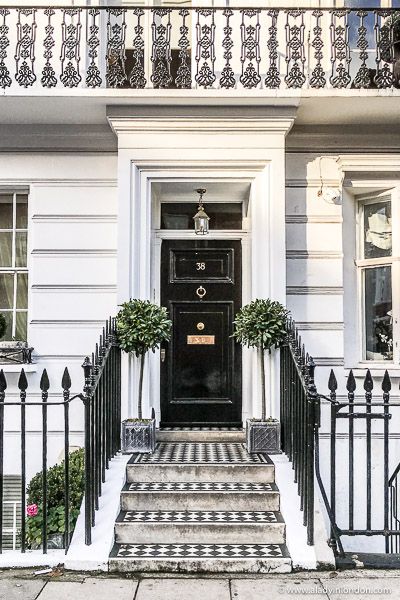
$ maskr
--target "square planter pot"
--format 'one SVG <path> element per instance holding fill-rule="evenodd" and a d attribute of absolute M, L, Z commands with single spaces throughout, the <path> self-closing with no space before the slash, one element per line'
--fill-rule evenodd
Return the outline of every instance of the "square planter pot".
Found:
<path fill-rule="evenodd" d="M 156 427 L 155 418 L 141 421 L 137 420 L 126 420 L 122 422 L 122 453 L 153 453 L 155 448 L 156 438 Z"/>
<path fill-rule="evenodd" d="M 266 421 L 247 419 L 246 424 L 246 442 L 248 453 L 258 453 L 277 454 L 281 453 L 280 442 L 280 421 Z"/>

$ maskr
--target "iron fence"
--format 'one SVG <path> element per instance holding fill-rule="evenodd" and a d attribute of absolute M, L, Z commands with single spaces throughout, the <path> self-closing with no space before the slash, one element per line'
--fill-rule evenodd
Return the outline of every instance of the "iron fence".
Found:
<path fill-rule="evenodd" d="M 85 459 L 85 544 L 91 544 L 91 530 L 95 523 L 95 514 L 110 459 L 120 450 L 120 409 L 121 403 L 120 382 L 120 350 L 116 344 L 115 329 L 115 320 L 111 318 L 107 321 L 91 359 L 87 356 L 83 365 L 85 381 L 84 392 L 71 396 L 71 378 L 66 367 L 61 380 L 62 400 L 49 400 L 50 381 L 45 368 L 40 379 L 41 402 L 31 401 L 28 397 L 28 381 L 23 367 L 18 378 L 19 401 L 9 401 L 7 397 L 7 382 L 3 370 L 0 370 L 0 553 L 3 552 L 3 541 L 10 532 L 4 519 L 6 505 L 10 502 L 4 497 L 4 456 L 5 416 L 12 407 L 19 412 L 20 435 L 21 495 L 21 511 L 18 533 L 19 546 L 23 554 L 27 548 L 27 516 L 26 512 L 27 490 L 27 452 L 32 449 L 27 447 L 27 417 L 32 418 L 35 410 L 39 410 L 41 419 L 41 465 L 42 469 L 41 488 L 42 500 L 41 511 L 42 515 L 41 538 L 42 551 L 46 555 L 48 548 L 48 507 L 49 501 L 48 478 L 48 441 L 49 437 L 48 420 L 49 412 L 55 407 L 63 410 L 63 438 L 64 460 L 63 478 L 64 496 L 64 514 L 63 523 L 65 552 L 68 551 L 71 536 L 70 525 L 70 408 L 72 401 L 79 400 L 84 402 Z M 16 545 L 16 525 L 14 521 L 12 530 L 14 550 Z"/>
<path fill-rule="evenodd" d="M 397 87 L 400 79 L 400 39 L 399 12 L 385 8 L 236 8 L 52 7 L 0 7 L 0 87 L 6 89 L 15 86 L 24 88 L 41 87 L 49 90 L 55 88 L 144 88 L 165 89 L 218 88 L 229 90 L 237 88 L 274 90 L 307 88 L 360 89 Z"/>
<path fill-rule="evenodd" d="M 390 425 L 394 410 L 400 403 L 390 399 L 392 383 L 386 370 L 378 387 L 378 398 L 374 397 L 374 381 L 368 369 L 363 380 L 363 396 L 357 395 L 356 378 L 351 370 L 346 381 L 347 400 L 337 394 L 338 385 L 335 373 L 331 370 L 328 384 L 329 396 L 318 393 L 315 383 L 315 363 L 306 351 L 294 322 L 290 319 L 287 324 L 287 344 L 281 348 L 280 397 L 282 429 L 282 449 L 292 463 L 307 532 L 307 541 L 311 546 L 314 542 L 314 479 L 318 484 L 330 524 L 330 544 L 337 555 L 344 557 L 343 536 L 383 536 L 385 552 L 398 553 L 400 549 L 400 464 L 391 440 Z M 330 408 L 329 441 L 329 453 L 322 459 L 329 471 L 329 493 L 327 493 L 321 470 L 320 432 L 321 422 L 321 400 L 327 401 Z M 378 459 L 375 471 L 372 465 L 374 455 L 373 444 L 377 445 L 374 452 Z M 340 510 L 338 510 L 338 483 L 340 483 Z M 377 491 L 374 503 L 373 492 L 374 486 Z M 355 447 L 356 437 L 358 441 L 357 453 Z M 339 427 L 344 422 L 345 430 Z"/>

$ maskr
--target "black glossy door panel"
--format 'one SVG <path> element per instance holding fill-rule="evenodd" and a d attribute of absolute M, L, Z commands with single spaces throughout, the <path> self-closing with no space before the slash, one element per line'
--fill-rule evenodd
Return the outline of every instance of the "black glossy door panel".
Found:
<path fill-rule="evenodd" d="M 202 426 L 239 426 L 241 422 L 241 348 L 232 338 L 232 322 L 241 302 L 241 245 L 240 241 L 164 241 L 162 245 L 161 278 L 162 304 L 168 308 L 173 324 L 172 340 L 163 347 L 161 367 L 161 400 L 162 426 Z"/>

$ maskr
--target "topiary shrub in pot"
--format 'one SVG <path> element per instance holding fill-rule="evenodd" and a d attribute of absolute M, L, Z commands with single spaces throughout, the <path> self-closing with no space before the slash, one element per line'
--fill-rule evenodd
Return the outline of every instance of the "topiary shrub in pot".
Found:
<path fill-rule="evenodd" d="M 123 351 L 134 354 L 140 361 L 138 389 L 137 418 L 131 418 L 122 422 L 122 451 L 126 453 L 137 453 L 154 452 L 155 446 L 155 426 L 154 409 L 151 419 L 143 419 L 142 408 L 143 378 L 146 353 L 150 350 L 154 352 L 162 342 L 170 340 L 172 323 L 168 316 L 166 308 L 153 304 L 149 301 L 132 299 L 127 302 L 123 303 L 116 319 L 117 329 L 117 341 Z"/>
<path fill-rule="evenodd" d="M 257 299 L 242 307 L 237 314 L 234 323 L 234 338 L 244 346 L 257 348 L 260 362 L 261 392 L 261 419 L 254 418 L 246 420 L 246 441 L 248 451 L 252 453 L 261 452 L 261 453 L 280 453 L 280 422 L 270 416 L 267 419 L 267 410 L 265 376 L 265 351 L 271 352 L 273 348 L 277 348 L 285 342 L 287 334 L 286 327 L 288 312 L 283 305 L 278 302 L 267 299 Z"/>

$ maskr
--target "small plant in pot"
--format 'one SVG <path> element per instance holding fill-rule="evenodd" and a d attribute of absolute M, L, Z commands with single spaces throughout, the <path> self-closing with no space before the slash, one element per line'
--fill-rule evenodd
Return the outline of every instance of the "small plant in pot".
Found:
<path fill-rule="evenodd" d="M 166 308 L 154 304 L 150 302 L 136 299 L 132 299 L 127 302 L 123 303 L 116 319 L 117 327 L 117 337 L 118 343 L 122 350 L 128 353 L 133 353 L 140 361 L 138 391 L 137 418 L 126 419 L 122 424 L 122 451 L 128 453 L 137 453 L 154 452 L 155 446 L 155 419 L 153 410 L 151 418 L 144 419 L 142 412 L 142 400 L 144 367 L 146 354 L 150 350 L 154 352 L 159 347 L 161 343 L 169 340 L 171 335 L 172 323 L 168 317 Z"/>
<path fill-rule="evenodd" d="M 288 312 L 283 305 L 278 302 L 267 299 L 257 299 L 242 307 L 237 314 L 234 323 L 234 338 L 244 346 L 257 348 L 260 362 L 261 391 L 262 409 L 261 419 L 252 418 L 246 421 L 246 441 L 248 451 L 252 453 L 280 453 L 280 422 L 270 416 L 267 418 L 266 388 L 265 381 L 265 351 L 271 352 L 273 348 L 277 348 L 285 342 L 287 334 L 286 327 Z"/>

